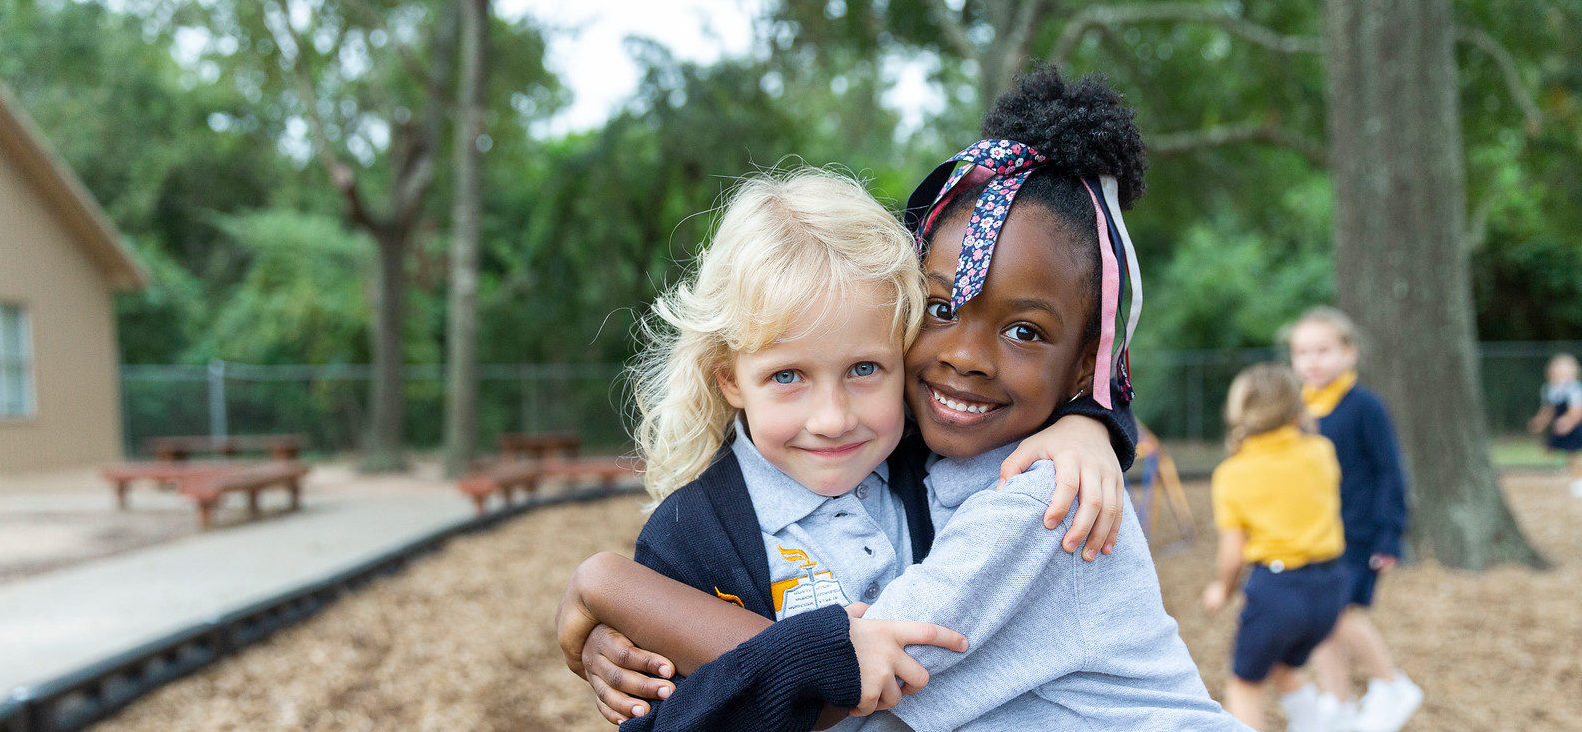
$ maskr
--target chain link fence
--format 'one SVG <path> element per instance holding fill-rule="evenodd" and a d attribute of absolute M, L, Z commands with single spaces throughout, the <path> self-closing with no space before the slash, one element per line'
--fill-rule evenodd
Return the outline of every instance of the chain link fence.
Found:
<path fill-rule="evenodd" d="M 303 433 L 316 451 L 354 450 L 366 431 L 369 367 L 348 365 L 256 366 L 217 361 L 205 366 L 125 366 L 122 370 L 124 432 L 129 454 L 139 454 L 148 436 Z M 620 364 L 521 364 L 481 366 L 479 375 L 480 445 L 489 450 L 501 432 L 577 431 L 592 450 L 616 451 L 627 448 L 627 391 Z M 1140 400 L 1134 405 L 1136 416 L 1165 440 L 1218 441 L 1223 433 L 1222 406 L 1230 381 L 1241 368 L 1260 361 L 1285 359 L 1281 348 L 1145 351 L 1133 354 L 1133 374 Z M 1559 352 L 1582 354 L 1582 341 L 1484 343 L 1480 349 L 1484 397 L 1491 428 L 1495 434 L 1520 434 L 1537 407 L 1537 394 L 1548 358 Z M 407 444 L 418 449 L 436 449 L 442 441 L 444 386 L 441 365 L 408 366 L 405 383 Z"/>

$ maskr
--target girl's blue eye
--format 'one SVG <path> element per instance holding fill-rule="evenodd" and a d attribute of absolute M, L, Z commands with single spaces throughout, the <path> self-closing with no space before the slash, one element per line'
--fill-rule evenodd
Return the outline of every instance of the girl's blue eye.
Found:
<path fill-rule="evenodd" d="M 1004 333 L 1015 340 L 1024 341 L 1033 341 L 1042 339 L 1040 335 L 1034 328 L 1024 324 L 1012 325 Z"/>
<path fill-rule="evenodd" d="M 850 370 L 850 374 L 859 377 L 864 377 L 872 375 L 876 372 L 878 367 L 876 363 L 864 361 L 853 365 Z"/>
<path fill-rule="evenodd" d="M 798 374 L 793 370 L 783 370 L 774 373 L 771 378 L 777 383 L 782 384 L 790 384 L 799 380 Z"/>
<path fill-rule="evenodd" d="M 930 316 L 942 320 L 954 320 L 954 316 L 947 303 L 938 301 L 928 303 L 925 307 L 925 313 Z"/>

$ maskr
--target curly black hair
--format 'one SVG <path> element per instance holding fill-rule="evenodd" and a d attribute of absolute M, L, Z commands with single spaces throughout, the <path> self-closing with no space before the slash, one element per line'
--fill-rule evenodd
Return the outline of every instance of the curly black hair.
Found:
<path fill-rule="evenodd" d="M 1054 65 L 1047 63 L 1018 76 L 1012 88 L 999 97 L 981 124 L 984 139 L 1010 139 L 1029 145 L 1049 158 L 1049 163 L 1036 169 L 1018 190 L 1013 206 L 1032 202 L 1044 206 L 1063 223 L 1072 243 L 1080 248 L 1080 261 L 1085 263 L 1095 302 L 1100 288 L 1101 270 L 1096 216 L 1090 194 L 1081 179 L 1108 175 L 1117 178 L 1120 208 L 1127 209 L 1142 195 L 1147 164 L 1142 138 L 1134 122 L 1134 110 L 1128 109 L 1103 76 L 1089 76 L 1072 84 L 1063 79 Z M 968 212 L 987 184 L 983 182 L 954 196 L 937 216 L 939 224 Z M 1098 308 L 1093 307 L 1083 340 L 1097 342 L 1100 327 Z M 937 224 L 927 233 L 925 248 L 930 243 Z"/>

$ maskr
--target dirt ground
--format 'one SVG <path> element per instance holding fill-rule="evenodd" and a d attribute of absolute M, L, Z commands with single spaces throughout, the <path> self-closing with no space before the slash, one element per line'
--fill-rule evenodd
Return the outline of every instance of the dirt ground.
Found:
<path fill-rule="evenodd" d="M 456 539 L 439 552 L 331 607 L 316 618 L 207 671 L 162 689 L 103 725 L 106 730 L 359 729 L 468 730 L 611 730 L 593 708 L 587 687 L 563 668 L 551 629 L 555 601 L 577 560 L 599 550 L 627 551 L 642 521 L 637 497 L 558 507 L 529 514 L 487 534 Z M 1563 479 L 1549 473 L 1506 476 L 1507 493 L 1531 540 L 1557 565 L 1545 572 L 1506 567 L 1475 575 L 1422 562 L 1400 569 L 1383 582 L 1373 615 L 1406 671 L 1426 689 L 1426 702 L 1407 730 L 1576 730 L 1582 717 L 1582 531 L 1582 501 L 1569 496 Z M 1196 600 L 1212 569 L 1206 488 L 1198 482 L 1187 488 L 1202 538 L 1184 550 L 1157 552 L 1166 606 L 1175 617 L 1212 693 L 1222 692 L 1237 607 L 1206 617 Z"/>

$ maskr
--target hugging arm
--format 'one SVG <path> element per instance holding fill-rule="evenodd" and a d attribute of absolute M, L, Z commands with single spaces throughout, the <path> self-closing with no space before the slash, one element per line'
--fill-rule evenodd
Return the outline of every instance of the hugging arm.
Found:
<path fill-rule="evenodd" d="M 775 622 L 687 586 L 617 555 L 601 554 L 588 559 L 576 572 L 561 605 L 557 626 L 568 665 L 578 672 L 582 641 L 594 624 L 605 622 L 624 632 L 642 647 L 669 655 L 681 672 L 690 674 L 667 700 L 653 704 L 653 712 L 625 723 L 628 729 L 810 729 L 827 704 L 865 712 L 894 705 L 902 692 L 896 678 L 901 677 L 910 692 L 927 684 L 927 673 L 902 650 L 909 643 L 929 643 L 961 650 L 966 641 L 957 634 L 922 623 L 850 620 L 845 610 L 834 605 Z"/>
<path fill-rule="evenodd" d="M 1071 554 L 1086 543 L 1084 558 L 1093 561 L 1099 552 L 1110 553 L 1118 539 L 1124 503 L 1125 479 L 1123 469 L 1131 464 L 1136 451 L 1137 429 L 1128 404 L 1108 411 L 1090 397 L 1082 396 L 1069 402 L 1056 412 L 1054 423 L 1024 440 L 1002 464 L 1000 484 L 1025 471 L 1037 460 L 1051 460 L 1054 464 L 1055 489 L 1044 515 L 1044 525 L 1052 529 L 1062 522 L 1074 499 L 1080 499 L 1076 515 L 1062 540 L 1063 550 Z"/>

